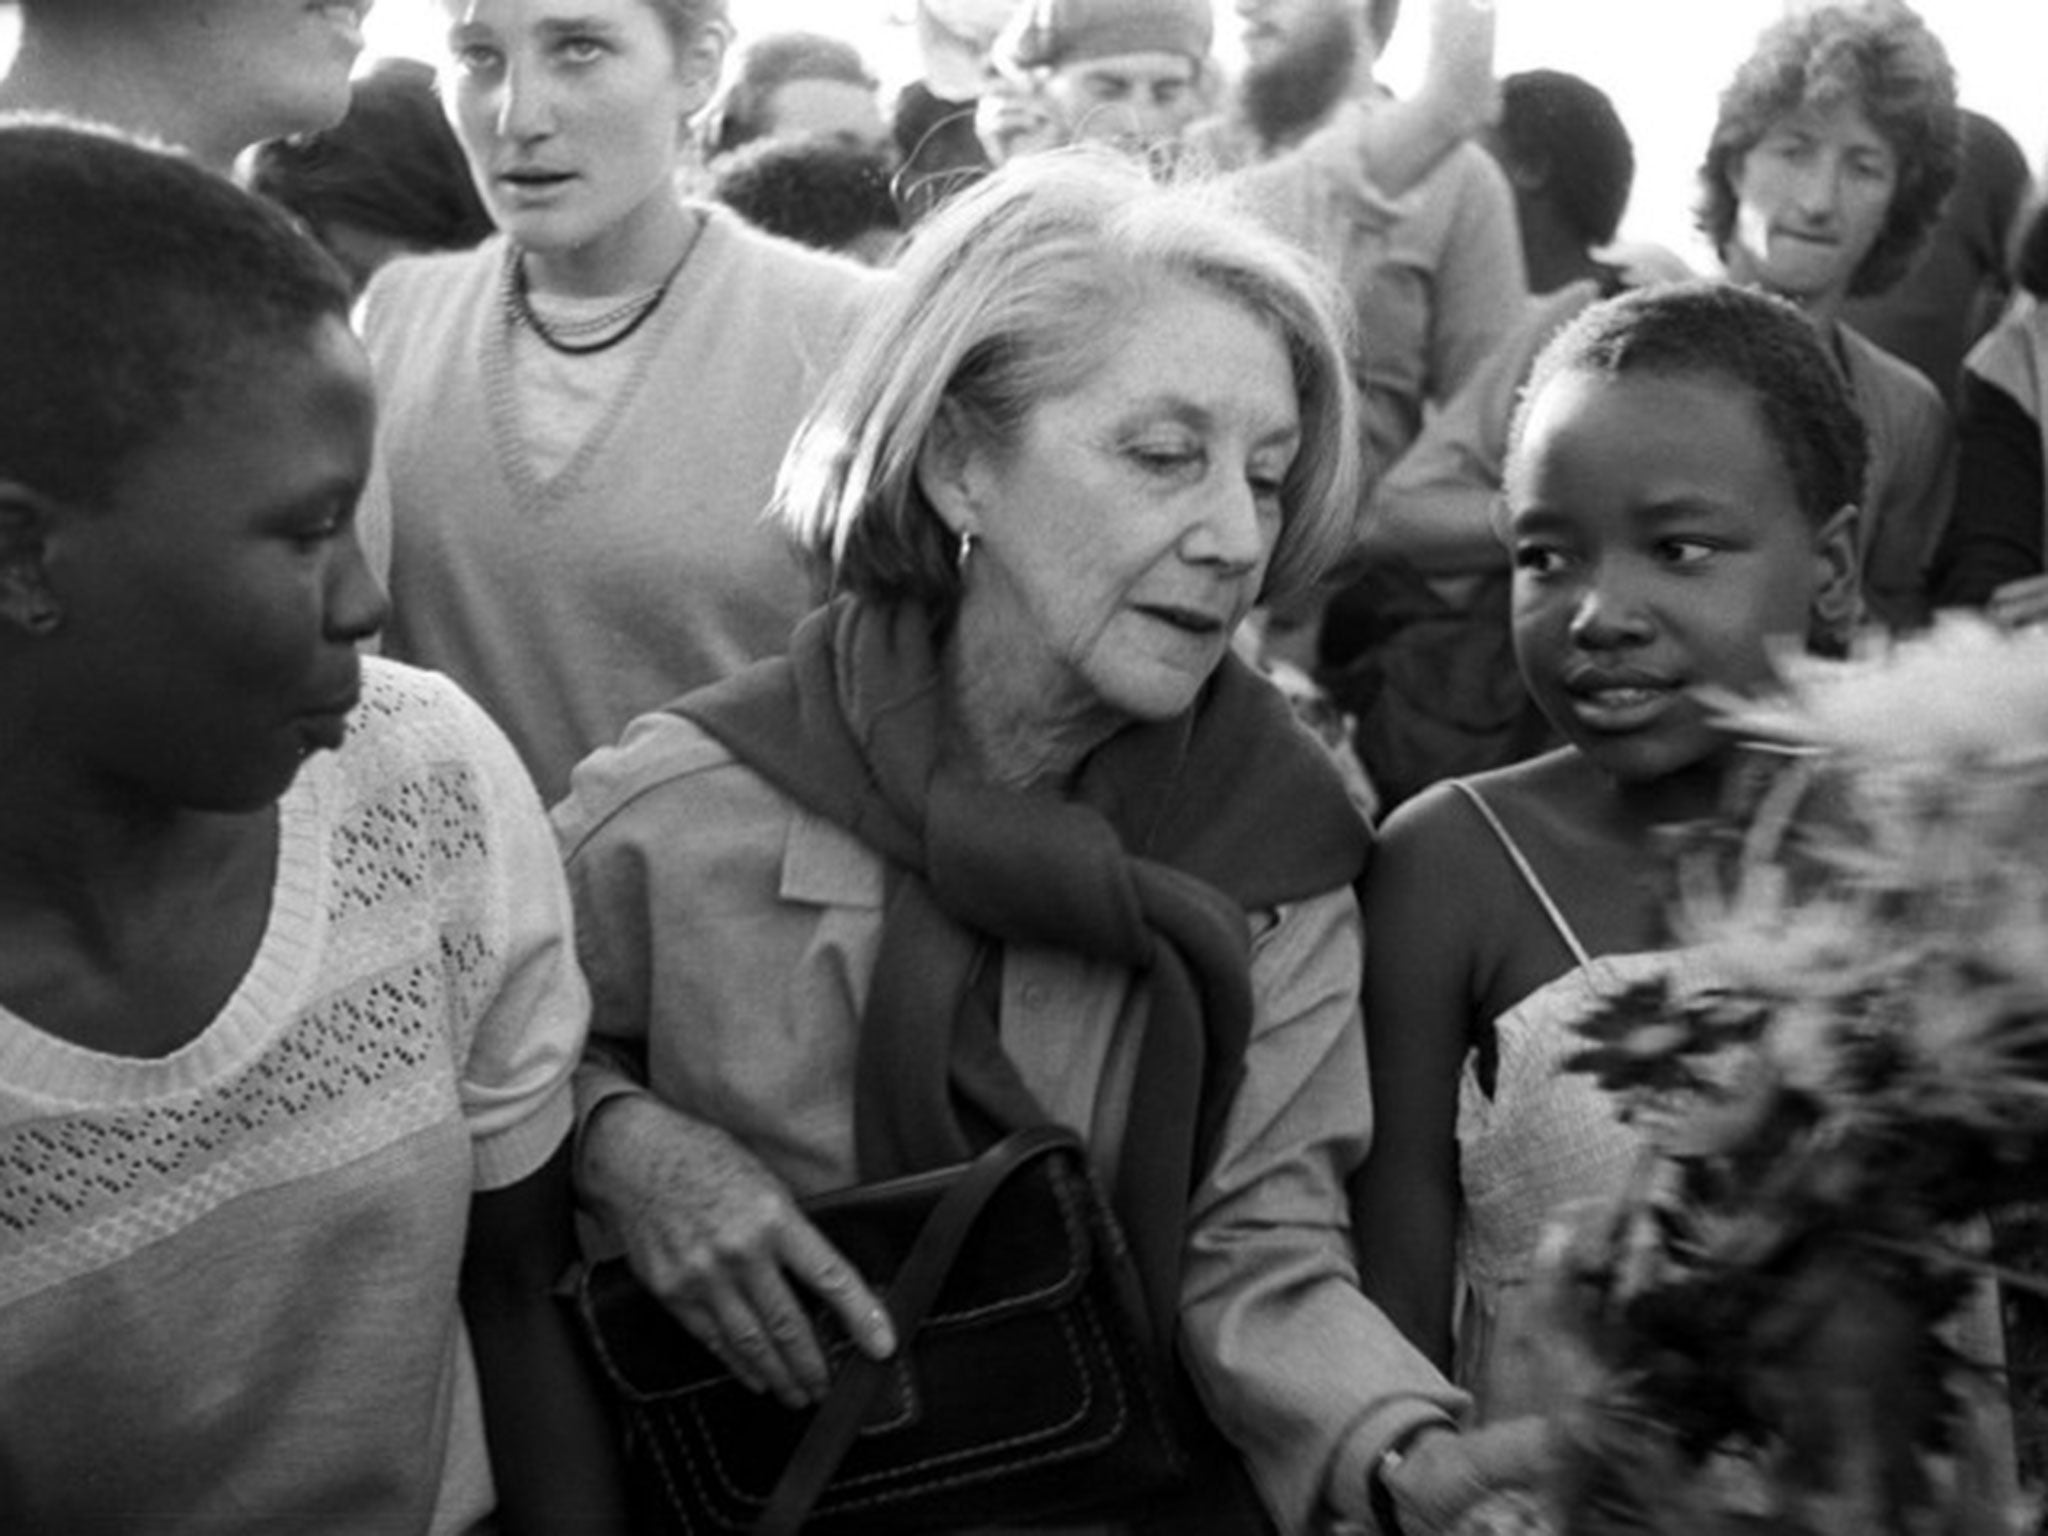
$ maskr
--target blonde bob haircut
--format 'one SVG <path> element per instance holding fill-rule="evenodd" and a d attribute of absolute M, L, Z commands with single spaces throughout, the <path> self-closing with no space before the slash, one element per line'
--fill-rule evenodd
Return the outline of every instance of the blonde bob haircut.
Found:
<path fill-rule="evenodd" d="M 1100 149 L 1078 148 L 1020 158 L 961 194 L 920 225 L 889 287 L 796 435 L 777 484 L 773 509 L 804 550 L 829 565 L 833 587 L 884 604 L 917 599 L 939 616 L 952 613 L 960 593 L 955 541 L 918 486 L 918 457 L 943 410 L 1000 454 L 1016 444 L 1033 409 L 1082 387 L 1124 345 L 1150 298 L 1169 282 L 1185 283 L 1234 301 L 1273 330 L 1290 357 L 1303 439 L 1281 485 L 1282 524 L 1261 595 L 1270 600 L 1302 591 L 1354 542 L 1360 497 L 1360 424 L 1348 362 L 1348 307 L 1332 282 L 1301 253 L 1233 207 L 1224 183 L 1156 185 L 1140 164 Z"/>

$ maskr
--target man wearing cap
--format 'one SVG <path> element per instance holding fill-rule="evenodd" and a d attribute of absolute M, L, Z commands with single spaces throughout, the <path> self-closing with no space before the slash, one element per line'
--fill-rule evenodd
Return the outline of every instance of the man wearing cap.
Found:
<path fill-rule="evenodd" d="M 1038 75 L 1047 107 L 1064 123 L 1068 140 L 1108 142 L 1148 150 L 1172 143 L 1208 106 L 1205 88 L 1214 16 L 1208 0 L 1026 0 L 996 43 L 996 61 L 1004 70 Z"/>

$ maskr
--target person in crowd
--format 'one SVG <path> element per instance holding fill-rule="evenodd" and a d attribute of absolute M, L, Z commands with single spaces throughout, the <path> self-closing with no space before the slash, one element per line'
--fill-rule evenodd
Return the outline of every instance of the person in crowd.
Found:
<path fill-rule="evenodd" d="M 777 492 L 781 520 L 833 567 L 837 598 L 801 626 L 790 654 L 647 717 L 579 767 L 558 820 L 594 1002 L 594 1048 L 582 1078 L 580 1188 L 649 1288 L 737 1371 L 793 1403 L 816 1399 L 825 1375 L 802 1299 L 817 1298 L 869 1353 L 893 1346 L 872 1294 L 797 1211 L 799 1197 L 963 1156 L 982 1132 L 1050 1118 L 1081 1131 L 1127 1226 L 1146 1292 L 1215 1421 L 1243 1453 L 1280 1530 L 1370 1519 L 1380 1454 L 1462 1403 L 1361 1294 L 1345 1236 L 1343 1186 L 1367 1139 L 1355 877 L 1367 836 L 1329 763 L 1275 692 L 1230 655 L 1233 630 L 1260 596 L 1301 586 L 1350 538 L 1359 442 L 1336 298 L 1301 254 L 1195 188 L 1158 186 L 1138 164 L 1086 150 L 1021 159 L 946 204 L 905 248 L 894 285 L 798 437 Z M 1441 1436 L 1393 1472 L 1411 1532 L 1440 1530 L 1485 1482 L 1536 1474 L 1545 1442 L 1524 1435 Z M 1219 1529 L 1207 1491 L 1194 1499 L 1179 1529 Z"/>
<path fill-rule="evenodd" d="M 1242 0 L 1244 67 L 1229 111 L 1189 131 L 1190 153 L 1226 166 L 1280 164 L 1348 117 L 1365 121 L 1407 118 L 1439 131 L 1423 174 L 1397 196 L 1390 178 L 1377 175 L 1360 198 L 1352 187 L 1312 204 L 1309 218 L 1282 218 L 1278 223 L 1331 265 L 1353 297 L 1359 335 L 1366 339 L 1355 370 L 1365 399 L 1369 485 L 1407 450 L 1428 412 L 1454 395 L 1510 333 L 1526 299 L 1511 191 L 1495 162 L 1470 140 L 1491 114 L 1497 97 L 1491 69 L 1492 6 L 1473 0 L 1438 0 L 1429 10 L 1433 41 L 1479 30 L 1487 37 L 1484 72 L 1449 70 L 1440 89 L 1424 88 L 1412 102 L 1398 101 L 1377 82 L 1374 70 L 1399 18 L 1399 0 Z M 1327 661 L 1349 666 L 1356 656 L 1327 657 L 1321 638 L 1325 611 L 1363 579 L 1347 566 L 1324 588 L 1265 616 L 1267 653 L 1312 674 Z"/>
<path fill-rule="evenodd" d="M 1505 172 L 1513 190 L 1528 292 L 1547 295 L 1576 282 L 1590 282 L 1602 296 L 1611 296 L 1623 287 L 1623 274 L 1599 255 L 1615 241 L 1635 182 L 1634 142 L 1610 97 L 1593 82 L 1563 70 L 1538 68 L 1509 75 L 1500 82 L 1498 114 L 1481 135 L 1481 144 Z"/>
<path fill-rule="evenodd" d="M 874 267 L 888 264 L 902 238 L 901 213 L 892 191 L 893 165 L 885 153 L 830 138 L 760 139 L 719 158 L 712 167 L 711 196 L 763 230 L 811 247 L 841 253 Z"/>
<path fill-rule="evenodd" d="M 1956 508 L 1935 560 L 1934 594 L 1937 605 L 1980 607 L 2005 625 L 2037 624 L 2048 618 L 2048 562 L 2044 562 L 2044 525 L 2048 525 L 2048 281 L 2048 201 L 2029 213 L 2016 253 L 2013 275 L 2020 295 L 2010 310 L 1969 354 L 1963 375 L 1958 423 L 1959 457 Z"/>
<path fill-rule="evenodd" d="M 344 267 L 359 291 L 379 266 L 397 255 L 473 248 L 494 230 L 439 100 L 432 67 L 413 59 L 384 59 L 354 82 L 349 110 L 339 125 L 310 134 L 270 140 L 255 148 L 246 184 L 290 210 Z"/>
<path fill-rule="evenodd" d="M 227 175 L 242 151 L 265 139 L 329 127 L 348 110 L 350 72 L 363 46 L 362 23 L 372 0 L 295 5 L 266 0 L 20 0 L 20 37 L 13 63 L 0 88 L 0 112 L 51 112 L 100 122 L 183 148 L 213 170 Z"/>
<path fill-rule="evenodd" d="M 791 433 L 878 277 L 856 263 L 765 236 L 724 208 L 678 198 L 671 180 L 679 141 L 716 80 L 726 31 L 721 0 L 446 0 L 452 54 L 445 86 L 458 136 L 500 234 L 472 253 L 398 260 L 381 270 L 365 292 L 360 321 L 381 389 L 380 475 L 364 500 L 365 531 L 390 552 L 390 655 L 444 671 L 477 697 L 508 732 L 548 801 L 565 791 L 570 767 L 644 710 L 787 646 L 792 623 L 816 601 L 813 576 L 761 514 Z"/>
<path fill-rule="evenodd" d="M 791 31 L 764 34 L 740 49 L 736 68 L 711 108 L 703 139 L 712 161 L 758 139 L 817 136 L 875 153 L 887 149 L 893 141 L 881 110 L 878 82 L 857 48 L 843 39 L 813 32 Z"/>
<path fill-rule="evenodd" d="M 0 1439 L 7 1528 L 22 1532 L 605 1531 L 617 1497 L 611 1433 L 551 1286 L 574 1252 L 569 1164 L 572 1077 L 589 1021 L 560 864 L 541 804 L 500 732 L 448 681 L 357 653 L 386 613 L 351 520 L 372 456 L 374 402 L 342 272 L 279 211 L 184 157 L 43 118 L 0 126 L 0 432 L 0 1164 Z"/>
<path fill-rule="evenodd" d="M 1793 298 L 1816 324 L 1845 369 L 1872 436 L 1871 484 L 1864 498 L 1864 596 L 1872 612 L 1893 625 L 1917 623 L 1927 612 L 1927 561 L 1949 501 L 1948 423 L 1938 400 L 1913 372 L 1840 323 L 1840 306 L 1850 291 L 1882 291 L 1911 260 L 1953 176 L 1953 80 L 1939 44 L 1910 11 L 1887 4 L 1812 7 L 1767 30 L 1723 97 L 1705 168 L 1702 224 L 1721 250 L 1728 278 Z M 1358 749 L 1384 798 L 1395 803 L 1445 773 L 1477 771 L 1496 748 L 1509 761 L 1543 739 L 1503 668 L 1466 665 L 1438 633 L 1471 616 L 1470 582 L 1446 596 L 1443 580 L 1500 568 L 1495 512 L 1512 411 L 1534 355 L 1564 322 L 1618 280 L 1597 254 L 1614 226 L 1583 218 L 1578 279 L 1537 300 L 1520 326 L 1376 487 L 1364 545 L 1369 576 L 1334 603 L 1326 621 L 1322 676 L 1338 701 L 1359 718 Z M 1537 119 L 1508 108 L 1492 137 L 1511 178 L 1527 183 L 1537 155 L 1510 147 L 1508 137 Z M 1623 149 L 1583 135 L 1539 150 L 1584 174 Z M 1550 220 L 1524 207 L 1526 227 L 1541 230 Z M 1581 129 L 1596 130 L 1597 114 L 1579 115 Z"/>
<path fill-rule="evenodd" d="M 2024 151 L 1997 121 L 1965 106 L 1960 109 L 1962 136 L 1960 174 L 1917 260 L 1897 283 L 1883 293 L 1848 300 L 1842 318 L 1871 341 L 1922 370 L 1954 408 L 1965 354 L 2001 314 L 2012 293 L 2010 251 L 2032 194 L 2032 177 Z"/>
<path fill-rule="evenodd" d="M 903 221 L 909 226 L 991 168 L 976 127 L 976 107 L 989 78 L 989 61 L 993 42 L 1014 9 L 1017 0 L 914 0 L 913 21 L 922 73 L 902 87 L 893 104 L 889 120 L 899 159 L 898 194 Z"/>
<path fill-rule="evenodd" d="M 1516 421 L 1507 478 L 1506 533 L 1515 563 L 1514 642 L 1527 682 L 1566 744 L 1530 761 L 1434 786 L 1390 816 L 1366 881 L 1366 1015 L 1375 1125 L 1373 1151 L 1353 1191 L 1365 1288 L 1473 1396 L 1482 1426 L 1568 1413 L 1595 1373 L 1540 1298 L 1538 1252 L 1550 1223 L 1618 1198 L 1640 1173 L 1641 1135 L 1591 1077 L 1565 1065 L 1584 1042 L 1575 1027 L 1629 987 L 1662 982 L 1691 995 L 1713 983 L 1704 951 L 1684 949 L 1669 923 L 1668 829 L 1753 811 L 1783 759 L 1723 731 L 1704 692 L 1747 693 L 1770 685 L 1783 646 L 1838 655 L 1859 620 L 1855 501 L 1866 482 L 1867 430 L 1823 341 L 1795 305 L 1748 288 L 1707 280 L 1634 290 L 1586 309 L 1541 354 Z M 1959 1449 L 1982 1488 L 2012 1490 L 2011 1422 L 1986 1403 Z M 2003 1359 L 1999 1326 L 1988 1287 L 1968 1311 L 1956 1345 L 1991 1369 Z"/>
<path fill-rule="evenodd" d="M 1422 1348 L 1474 1394 L 1482 1421 L 1510 1420 L 1563 1406 L 1570 1382 L 1553 1378 L 1528 1280 L 1540 1231 L 1565 1202 L 1616 1193 L 1632 1170 L 1639 1144 L 1589 1077 L 1561 1069 L 1579 1042 L 1572 1024 L 1621 987 L 1682 969 L 1659 902 L 1662 827 L 1719 813 L 1744 750 L 1713 727 L 1699 688 L 1746 690 L 1769 680 L 1773 644 L 1792 640 L 1838 650 L 1856 616 L 1855 520 L 1867 459 L 1865 430 L 1818 335 L 1789 302 L 1708 279 L 1632 291 L 1587 308 L 1541 353 L 1516 419 L 1506 481 L 1506 534 L 1514 565 L 1514 646 L 1530 690 L 1565 742 L 1550 754 L 1424 790 L 1388 818 L 1364 886 L 1367 952 L 1365 1004 L 1375 1129 L 1372 1153 L 1355 1187 L 1355 1218 L 1366 1288 Z"/>
<path fill-rule="evenodd" d="M 1036 80 L 1069 142 L 1106 142 L 1144 153 L 1168 153 L 1205 106 L 1204 84 L 1214 32 L 1214 12 L 1209 0 L 1023 0 L 991 50 L 998 68 L 1006 75 Z"/>
<path fill-rule="evenodd" d="M 1433 38 L 1479 32 L 1487 43 L 1466 68 L 1450 70 L 1411 116 L 1443 124 L 1424 173 L 1409 185 L 1380 166 L 1373 185 L 1383 197 L 1400 196 L 1395 208 L 1368 216 L 1356 237 L 1316 241 L 1317 254 L 1334 264 L 1356 302 L 1360 334 L 1367 339 L 1361 373 L 1372 475 L 1394 462 L 1419 430 L 1425 409 L 1455 392 L 1512 327 L 1525 295 L 1511 189 L 1494 161 L 1469 140 L 1494 111 L 1490 7 L 1471 0 L 1439 0 L 1431 9 Z M 1400 0 L 1241 0 L 1246 62 L 1229 114 L 1190 129 L 1191 150 L 1225 169 L 1276 158 L 1302 145 L 1341 114 L 1386 115 L 1399 106 L 1373 76 L 1400 14 Z M 1432 53 L 1455 58 L 1458 51 L 1432 47 Z"/>
<path fill-rule="evenodd" d="M 1971 350 L 1964 364 L 1958 400 L 1958 466 L 1955 510 L 1934 558 L 1933 590 L 1936 606 L 1976 608 L 2001 625 L 2017 627 L 2048 623 L 2048 347 L 2048 202 L 2036 202 L 2023 221 L 2010 270 L 2016 293 L 2010 308 Z M 2021 1467 L 2034 1487 L 2048 1480 L 2048 1307 L 2024 1287 L 2008 1286 L 2005 1295 L 2009 1365 L 2008 1379 Z M 2011 1270 L 2038 1272 L 2042 1265 L 2038 1231 L 2024 1220 L 1993 1222 L 1992 1255 Z"/>
<path fill-rule="evenodd" d="M 1941 42 L 1902 0 L 1871 0 L 1798 9 L 1767 28 L 1724 92 L 1700 176 L 1699 227 L 1713 245 L 1730 280 L 1789 298 L 1807 314 L 1843 370 L 1870 437 L 1870 484 L 1861 500 L 1859 558 L 1866 601 L 1875 619 L 1894 629 L 1911 628 L 1927 618 L 1929 563 L 1949 514 L 1954 470 L 1952 425 L 1939 393 L 1922 373 L 1867 340 L 1841 317 L 1848 298 L 1885 293 L 1902 277 L 1923 245 L 1957 176 L 1960 136 L 1954 74 Z"/>
<path fill-rule="evenodd" d="M 1505 566 L 1496 515 L 1512 413 L 1538 351 L 1576 313 L 1627 285 L 1625 274 L 1601 256 L 1611 246 L 1633 189 L 1634 142 L 1606 94 L 1590 82 L 1562 71 L 1539 69 L 1511 75 L 1501 81 L 1502 112 L 1481 139 L 1515 187 L 1517 214 L 1533 301 L 1515 331 L 1376 485 L 1361 546 L 1432 574 L 1459 574 Z"/>
<path fill-rule="evenodd" d="M 981 91 L 973 107 L 973 126 L 986 161 L 981 171 L 959 177 L 962 187 L 992 168 L 1003 166 L 1018 156 L 1062 148 L 1073 142 L 1072 126 L 1054 104 L 1043 73 L 1015 67 L 1000 51 L 992 48 Z"/>
<path fill-rule="evenodd" d="M 1495 521 L 1511 414 L 1537 352 L 1574 314 L 1620 289 L 1623 274 L 1599 255 L 1614 240 L 1634 185 L 1634 143 L 1609 97 L 1590 81 L 1562 71 L 1541 69 L 1509 75 L 1500 82 L 1501 111 L 1481 140 L 1513 185 L 1526 272 L 1534 296 L 1520 322 L 1373 487 L 1359 550 L 1363 574 L 1330 605 L 1321 635 L 1322 677 L 1335 701 L 1354 718 L 1353 741 L 1386 810 L 1443 777 L 1495 767 L 1533 754 L 1555 739 L 1514 666 L 1509 618 L 1509 566 Z"/>
<path fill-rule="evenodd" d="M 1149 70 L 1161 81 L 1200 78 L 1196 47 L 1206 50 L 1210 20 L 1176 3 L 1116 9 L 1090 0 L 1079 4 L 1031 4 L 1020 10 L 991 53 L 992 76 L 977 109 L 977 129 L 993 163 L 1088 140 L 1076 117 L 1094 117 L 1094 135 L 1142 151 L 1158 175 L 1229 177 L 1246 207 L 1274 229 L 1335 267 L 1358 272 L 1360 255 L 1401 217 L 1399 198 L 1431 173 L 1475 123 L 1468 104 L 1492 96 L 1493 13 L 1463 0 L 1444 0 L 1435 6 L 1423 86 L 1415 98 L 1371 113 L 1348 109 L 1269 159 L 1222 170 L 1200 153 L 1182 154 L 1182 140 L 1159 136 L 1170 126 L 1163 112 L 1109 114 L 1106 103 Z M 1299 616 L 1261 611 L 1240 636 L 1241 651 L 1296 699 L 1302 718 L 1330 745 L 1360 807 L 1375 811 L 1379 801 L 1352 747 L 1350 719 L 1315 681 L 1292 633 Z M 1064 60 L 1058 68 L 1030 63 L 1039 57 Z M 1110 133 L 1118 125 L 1146 133 Z"/>
<path fill-rule="evenodd" d="M 1420 103 L 1373 118 L 1346 112 L 1270 161 L 1221 166 L 1204 149 L 1187 154 L 1188 136 L 1177 123 L 1189 99 L 1170 82 L 1188 77 L 1189 37 L 1207 25 L 1179 6 L 1168 5 L 1126 13 L 1072 6 L 1024 7 L 991 48 L 974 128 L 990 165 L 1001 165 L 1018 156 L 1090 141 L 1116 143 L 1145 154 L 1160 176 L 1234 175 L 1255 211 L 1271 226 L 1325 259 L 1336 263 L 1392 221 L 1392 200 L 1416 182 L 1468 132 L 1434 106 Z M 1433 100 L 1454 91 L 1451 80 L 1490 79 L 1492 43 L 1490 14 L 1466 9 L 1483 23 L 1458 29 L 1430 56 L 1425 88 Z M 1155 105 L 1109 113 L 1097 98 L 1133 94 L 1132 78 L 1122 64 L 1099 74 L 1077 54 L 1063 71 L 1030 62 L 1109 44 L 1131 46 L 1124 59 L 1148 60 L 1167 74 L 1162 84 L 1171 113 Z M 1211 72 L 1206 62 L 1193 76 L 1198 88 Z M 1145 133 L 1126 132 L 1143 116 Z"/>
<path fill-rule="evenodd" d="M 1217 159 L 1211 135 L 1200 122 L 1174 138 L 1154 131 L 1170 125 L 1166 116 L 1148 109 L 1148 135 L 1124 136 L 1125 143 L 1145 150 L 1157 174 L 1182 178 L 1231 177 L 1238 195 L 1264 222 L 1333 267 L 1352 273 L 1401 214 L 1399 200 L 1479 127 L 1493 95 L 1494 14 L 1475 0 L 1435 0 L 1421 83 L 1415 97 L 1367 111 L 1349 103 L 1306 136 L 1261 159 Z M 975 128 L 990 163 L 1105 136 L 1099 130 L 1117 122 L 1090 105 L 1093 96 L 1121 89 L 1106 77 L 1083 89 L 1084 62 L 1060 72 L 1027 61 L 1113 44 L 1131 49 L 1125 58 L 1184 59 L 1192 36 L 1207 25 L 1177 4 L 1113 11 L 1090 4 L 1026 6 L 990 52 Z M 1087 132 L 1079 119 L 1094 113 L 1099 131 Z M 1194 76 L 1199 84 L 1211 73 L 1206 66 Z"/>

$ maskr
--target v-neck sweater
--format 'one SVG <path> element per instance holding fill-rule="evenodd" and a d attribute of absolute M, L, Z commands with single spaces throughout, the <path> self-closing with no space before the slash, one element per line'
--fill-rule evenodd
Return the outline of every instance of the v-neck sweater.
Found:
<path fill-rule="evenodd" d="M 546 800 L 559 798 L 574 764 L 640 714 L 786 646 L 793 622 L 813 605 L 813 583 L 779 530 L 762 518 L 788 441 L 881 277 L 852 263 L 755 232 L 724 210 L 705 209 L 706 228 L 670 295 L 631 344 L 634 359 L 608 407 L 562 470 L 544 479 L 524 444 L 505 290 L 507 244 L 497 237 L 472 252 L 397 261 L 381 270 L 364 297 L 360 319 L 380 392 L 379 472 L 362 508 L 368 544 L 389 538 L 392 615 L 384 640 L 386 654 L 448 673 L 485 706 L 512 739 Z"/>

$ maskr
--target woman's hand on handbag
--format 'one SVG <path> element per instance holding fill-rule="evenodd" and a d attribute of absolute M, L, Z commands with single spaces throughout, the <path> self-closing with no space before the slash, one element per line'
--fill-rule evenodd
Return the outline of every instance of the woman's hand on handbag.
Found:
<path fill-rule="evenodd" d="M 585 1126 L 578 1177 L 583 1196 L 623 1238 L 632 1271 L 690 1333 L 721 1359 L 741 1381 L 796 1408 L 822 1399 L 829 1381 L 825 1354 L 799 1296 L 809 1292 L 835 1314 L 859 1349 L 877 1359 L 893 1353 L 896 1342 L 887 1312 L 852 1267 L 800 1212 L 785 1186 L 731 1135 L 642 1093 L 605 1101 Z"/>

